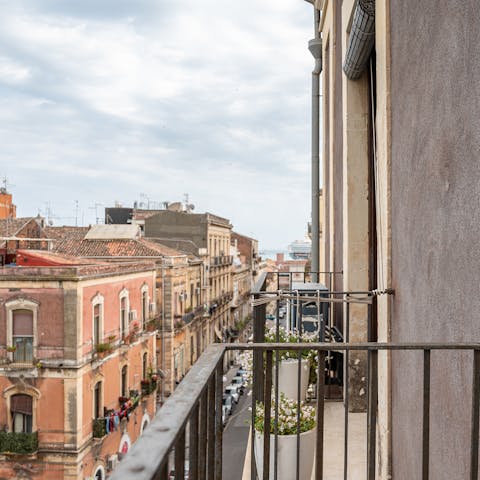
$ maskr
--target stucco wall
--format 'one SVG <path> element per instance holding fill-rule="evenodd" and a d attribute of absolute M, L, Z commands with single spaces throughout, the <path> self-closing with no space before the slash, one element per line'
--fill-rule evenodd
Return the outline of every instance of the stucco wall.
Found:
<path fill-rule="evenodd" d="M 395 298 L 392 307 L 392 341 L 478 341 L 480 337 L 478 282 L 480 259 L 477 251 L 480 228 L 479 180 L 480 176 L 480 81 L 478 2 L 474 0 L 462 2 L 439 2 L 432 0 L 391 0 L 391 17 L 392 167 L 392 276 Z M 430 475 L 437 480 L 469 478 L 471 355 L 434 353 L 432 357 L 431 450 Z M 393 478 L 421 478 L 421 424 L 419 411 L 422 376 L 420 355 L 394 354 L 392 364 Z"/>

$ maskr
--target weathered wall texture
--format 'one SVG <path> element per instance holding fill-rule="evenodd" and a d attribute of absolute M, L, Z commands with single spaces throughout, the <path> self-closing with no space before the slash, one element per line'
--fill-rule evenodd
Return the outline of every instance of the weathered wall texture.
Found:
<path fill-rule="evenodd" d="M 480 268 L 478 241 L 480 237 L 479 163 L 480 143 L 480 59 L 479 52 L 478 1 L 448 2 L 405 0 L 391 0 L 391 38 L 392 146 L 392 276 L 395 297 L 392 309 L 392 341 L 480 341 L 478 279 Z M 433 353 L 432 368 L 430 476 L 438 480 L 464 479 L 469 477 L 471 355 Z M 394 354 L 393 359 L 393 412 L 393 479 L 421 478 L 421 439 L 420 398 L 422 377 L 420 356 L 409 354 Z"/>

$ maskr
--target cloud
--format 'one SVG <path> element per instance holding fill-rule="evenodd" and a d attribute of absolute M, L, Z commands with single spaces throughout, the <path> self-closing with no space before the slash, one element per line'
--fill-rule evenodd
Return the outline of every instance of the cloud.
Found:
<path fill-rule="evenodd" d="M 310 71 L 313 64 L 306 47 L 312 32 L 312 10 L 306 2 L 287 0 L 247 0 L 227 5 L 221 1 L 87 0 L 68 2 L 57 0 L 21 0 L 3 3 L 0 24 L 0 163 L 10 179 L 20 215 L 35 214 L 48 201 L 60 222 L 73 216 L 75 199 L 79 201 L 86 223 L 94 220 L 93 204 L 112 205 L 115 199 L 130 205 L 142 193 L 157 201 L 178 201 L 186 191 L 199 210 L 209 210 L 230 218 L 238 230 L 259 238 L 264 247 L 281 246 L 303 235 L 309 215 L 309 130 Z"/>

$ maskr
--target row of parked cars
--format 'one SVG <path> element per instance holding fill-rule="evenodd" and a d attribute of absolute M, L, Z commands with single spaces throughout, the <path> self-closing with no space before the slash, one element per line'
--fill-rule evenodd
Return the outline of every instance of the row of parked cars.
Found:
<path fill-rule="evenodd" d="M 240 396 L 244 393 L 246 386 L 246 378 L 247 372 L 241 366 L 235 374 L 230 383 L 230 384 L 225 387 L 222 402 L 222 420 L 224 425 L 227 422 L 228 418 L 232 413 L 234 409 L 234 405 L 238 403 Z"/>

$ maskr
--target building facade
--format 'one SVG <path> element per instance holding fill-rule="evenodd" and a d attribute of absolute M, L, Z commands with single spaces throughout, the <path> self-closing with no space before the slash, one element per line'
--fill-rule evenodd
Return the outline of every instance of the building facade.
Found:
<path fill-rule="evenodd" d="M 231 267 L 233 259 L 230 252 L 232 226 L 228 220 L 209 213 L 198 214 L 165 210 L 145 219 L 145 238 L 155 240 L 198 257 L 204 260 L 203 284 L 201 288 L 205 288 L 207 294 L 206 299 L 207 307 L 210 318 L 206 339 L 208 344 L 216 340 L 222 341 L 222 329 L 233 326 L 229 306 L 233 294 L 232 290 Z"/>
<path fill-rule="evenodd" d="M 343 270 L 343 289 L 349 291 L 394 289 L 394 295 L 378 297 L 373 313 L 373 340 L 385 342 L 476 342 L 480 337 L 480 327 L 476 319 L 479 308 L 477 281 L 480 259 L 475 253 L 480 228 L 478 195 L 479 161 L 478 112 L 480 61 L 474 53 L 478 39 L 478 3 L 471 0 L 455 6 L 430 0 L 420 2 L 390 0 L 383 2 L 345 0 L 341 2 L 323 0 L 315 3 L 321 12 L 320 28 L 323 47 L 323 140 L 323 235 L 321 249 L 326 270 Z M 379 478 L 420 478 L 422 465 L 421 402 L 421 375 L 419 371 L 419 358 L 406 353 L 384 353 L 379 356 Z M 435 416 L 435 430 L 430 435 L 430 479 L 469 478 L 470 424 L 472 360 L 467 354 L 452 353 L 432 356 L 431 377 L 431 415 Z M 366 311 L 361 304 L 351 311 L 352 322 L 350 336 L 353 341 L 367 340 Z M 361 409 L 360 393 L 364 376 L 361 372 L 353 378 L 350 387 Z M 363 18 L 370 30 L 362 37 L 371 39 L 371 45 L 360 42 L 358 18 Z M 357 48 L 364 46 L 364 62 L 356 62 Z"/>
<path fill-rule="evenodd" d="M 19 266 L 0 269 L 0 476 L 8 478 L 26 478 L 51 480 L 69 478 L 82 479 L 87 478 L 104 479 L 146 427 L 155 413 L 155 388 L 157 377 L 155 333 L 145 329 L 150 314 L 148 304 L 155 301 L 155 267 L 149 263 L 108 264 L 97 262 L 84 262 L 45 252 L 18 251 L 17 258 Z"/>

